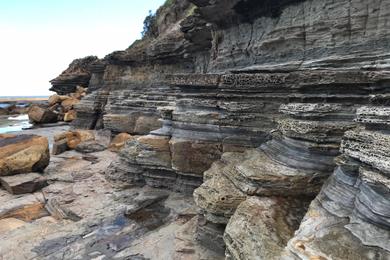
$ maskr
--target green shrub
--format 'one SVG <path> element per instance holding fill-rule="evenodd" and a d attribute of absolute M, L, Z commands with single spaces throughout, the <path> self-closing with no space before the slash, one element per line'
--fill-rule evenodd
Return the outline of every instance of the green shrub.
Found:
<path fill-rule="evenodd" d="M 165 7 L 169 6 L 173 4 L 175 0 L 166 0 L 163 6 Z"/>
<path fill-rule="evenodd" d="M 144 24 L 143 26 L 142 37 L 157 37 L 158 33 L 157 25 L 157 21 L 156 14 L 149 10 L 149 15 L 147 16 L 146 17 L 143 23 Z"/>

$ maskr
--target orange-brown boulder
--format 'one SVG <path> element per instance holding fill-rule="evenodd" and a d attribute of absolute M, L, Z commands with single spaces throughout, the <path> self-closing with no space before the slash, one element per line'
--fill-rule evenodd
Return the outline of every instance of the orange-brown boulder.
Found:
<path fill-rule="evenodd" d="M 134 140 L 134 137 L 127 133 L 119 133 L 121 134 L 116 135 L 112 141 L 111 142 L 109 146 L 109 150 L 115 152 L 120 151 L 124 146 L 126 142 L 126 141 L 130 140 Z"/>
<path fill-rule="evenodd" d="M 87 141 L 95 140 L 95 137 L 93 131 L 85 130 L 74 130 L 76 131 L 72 131 L 66 132 L 67 146 L 68 144 L 69 149 L 75 149 L 79 143 Z"/>
<path fill-rule="evenodd" d="M 52 123 L 57 122 L 58 117 L 57 113 L 54 112 L 47 108 L 41 107 L 37 105 L 33 105 L 29 110 L 28 112 L 29 120 L 34 123 L 42 124 L 47 123 Z"/>
<path fill-rule="evenodd" d="M 50 106 L 52 106 L 56 104 L 59 104 L 66 99 L 70 98 L 69 97 L 64 95 L 59 95 L 55 94 L 51 96 L 50 96 L 48 100 L 49 107 Z"/>
<path fill-rule="evenodd" d="M 64 100 L 63 100 L 61 104 L 64 109 L 65 112 L 72 110 L 74 106 L 75 105 L 80 102 L 80 100 L 76 98 L 72 98 L 70 97 L 68 98 Z"/>
<path fill-rule="evenodd" d="M 0 135 L 0 176 L 5 176 L 33 172 L 42 172 L 48 166 L 50 158 L 48 142 L 47 138 L 34 135 Z"/>

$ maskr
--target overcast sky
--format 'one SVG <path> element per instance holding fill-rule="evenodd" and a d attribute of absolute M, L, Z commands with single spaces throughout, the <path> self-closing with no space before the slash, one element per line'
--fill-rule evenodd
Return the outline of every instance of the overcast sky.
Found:
<path fill-rule="evenodd" d="M 156 10 L 165 0 L 0 0 L 0 96 L 31 95 L 49 95 L 50 84 L 47 82 L 64 71 L 73 59 L 90 55 L 102 57 L 113 51 L 126 49 L 135 40 L 139 38 L 143 25 L 143 21 L 149 10 Z"/>

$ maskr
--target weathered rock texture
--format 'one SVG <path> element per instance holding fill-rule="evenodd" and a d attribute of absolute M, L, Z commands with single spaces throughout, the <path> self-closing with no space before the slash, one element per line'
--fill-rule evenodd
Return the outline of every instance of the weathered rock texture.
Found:
<path fill-rule="evenodd" d="M 77 113 L 74 109 L 75 105 L 79 103 L 81 99 L 86 95 L 86 89 L 78 85 L 76 85 L 73 93 L 68 93 L 68 95 L 59 95 L 55 94 L 49 97 L 46 104 L 34 105 L 28 110 L 28 114 L 30 122 L 37 124 L 43 124 L 54 123 L 58 121 L 71 122 L 77 118 Z"/>
<path fill-rule="evenodd" d="M 20 174 L 12 176 L 6 176 L 0 177 L 0 182 L 3 188 L 4 188 L 10 193 L 15 194 L 19 194 L 32 193 L 46 186 L 47 184 L 46 178 L 45 178 L 41 175 L 37 173 L 29 173 L 25 174 Z"/>
<path fill-rule="evenodd" d="M 34 105 L 29 109 L 28 114 L 30 122 L 42 124 L 50 123 L 54 123 L 58 121 L 58 114 L 44 106 L 36 105 Z"/>
<path fill-rule="evenodd" d="M 63 95 L 72 93 L 76 91 L 77 86 L 87 86 L 91 78 L 91 71 L 89 66 L 96 62 L 97 62 L 98 58 L 94 56 L 90 56 L 83 58 L 74 60 L 65 71 L 64 71 L 56 78 L 50 81 L 52 85 L 51 91 L 58 93 L 59 95 Z"/>
<path fill-rule="evenodd" d="M 318 0 L 308 1 L 298 0 L 282 1 L 261 1 L 225 0 L 213 1 L 193 0 L 191 1 L 200 6 L 200 12 L 205 19 L 218 24 L 217 29 L 213 30 L 213 37 L 212 58 L 209 65 L 211 70 L 223 71 L 232 68 L 240 68 L 248 66 L 255 70 L 286 70 L 322 68 L 330 69 L 349 68 L 384 68 L 388 68 L 388 42 L 389 38 L 388 23 L 390 9 L 388 1 L 376 1 L 342 0 L 337 2 L 329 0 L 322 1 Z"/>
<path fill-rule="evenodd" d="M 375 109 L 371 106 L 389 106 L 390 82 L 390 1 L 330 0 L 289 0 L 267 1 L 245 0 L 178 0 L 168 2 L 159 9 L 151 32 L 124 51 L 114 52 L 103 59 L 90 61 L 86 74 L 90 74 L 87 96 L 75 107 L 77 118 L 72 124 L 76 127 L 91 129 L 107 129 L 115 133 L 127 133 L 135 137 L 128 140 L 105 174 L 109 180 L 126 185 L 147 185 L 187 192 L 195 191 L 194 196 L 199 209 L 197 239 L 218 251 L 224 251 L 226 242 L 226 256 L 231 259 L 279 259 L 287 243 L 293 236 L 310 202 L 317 194 L 336 166 L 334 159 L 340 155 L 340 143 L 345 132 L 342 150 L 343 154 L 368 165 L 365 174 L 376 180 L 370 181 L 377 195 L 365 195 L 358 201 L 378 201 L 359 214 L 352 210 L 349 214 L 377 226 L 383 222 L 388 224 L 388 192 L 379 183 L 388 183 L 386 150 L 387 108 Z M 360 241 L 385 258 L 389 248 L 379 242 L 373 245 L 371 233 L 350 235 L 343 231 L 340 240 L 343 246 L 350 246 L 351 257 L 364 252 L 369 259 L 372 255 L 360 247 Z M 304 259 L 305 246 L 296 247 L 295 240 L 309 239 L 317 223 L 310 211 L 284 254 Z M 329 250 L 331 243 L 339 237 L 329 237 L 325 243 L 321 234 L 313 234 L 318 236 L 310 246 L 314 259 L 347 257 L 348 249 L 333 253 Z M 358 123 L 354 120 L 357 111 L 357 121 L 370 124 L 366 130 L 353 130 Z M 368 147 L 381 139 L 383 147 L 378 146 L 373 155 Z M 378 232 L 388 236 L 388 227 L 381 225 Z M 320 194 L 310 207 L 314 209 L 321 199 Z M 338 214 L 324 208 L 321 214 Z M 358 148 L 352 141 L 365 143 Z M 321 194 L 331 185 L 329 180 Z M 72 78 L 79 75 L 71 70 Z"/>
<path fill-rule="evenodd" d="M 290 241 L 283 257 L 285 259 L 308 259 L 312 258 L 353 259 L 388 259 L 390 255 L 389 241 L 390 237 L 389 229 L 390 209 L 389 163 L 389 136 L 388 132 L 390 115 L 388 107 L 363 107 L 357 111 L 357 120 L 365 126 L 348 132 L 344 136 L 341 148 L 342 155 L 337 160 L 337 166 L 333 174 L 326 183 L 317 197 L 311 204 L 309 210 L 294 237 Z M 334 241 L 338 241 L 335 247 Z"/>
<path fill-rule="evenodd" d="M 34 135 L 0 135 L 0 176 L 5 176 L 33 172 L 42 172 L 48 166 L 50 158 L 48 142 L 47 138 Z"/>

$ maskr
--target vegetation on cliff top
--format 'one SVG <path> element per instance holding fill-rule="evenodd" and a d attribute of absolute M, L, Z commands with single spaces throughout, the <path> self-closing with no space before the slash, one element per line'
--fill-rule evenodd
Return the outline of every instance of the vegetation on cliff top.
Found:
<path fill-rule="evenodd" d="M 172 5 L 174 4 L 175 0 L 166 0 L 164 4 L 154 13 L 150 10 L 148 16 L 146 16 L 143 23 L 144 24 L 143 26 L 142 37 L 157 37 L 158 35 L 157 16 L 159 12 L 162 9 L 167 8 Z"/>
<path fill-rule="evenodd" d="M 150 11 L 149 9 L 149 15 L 144 19 L 143 26 L 142 37 L 156 37 L 158 34 L 157 24 L 157 20 L 156 13 L 152 13 L 151 9 Z"/>

